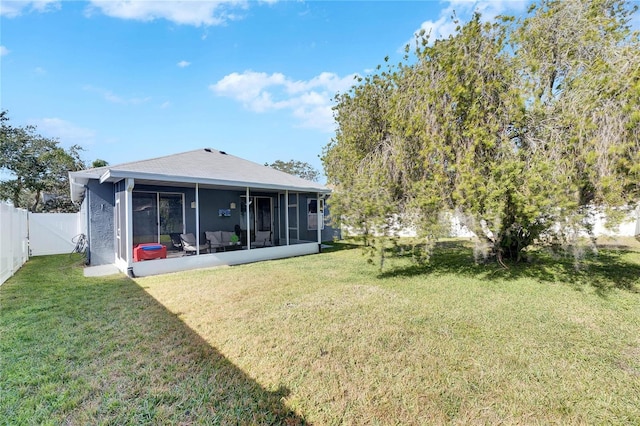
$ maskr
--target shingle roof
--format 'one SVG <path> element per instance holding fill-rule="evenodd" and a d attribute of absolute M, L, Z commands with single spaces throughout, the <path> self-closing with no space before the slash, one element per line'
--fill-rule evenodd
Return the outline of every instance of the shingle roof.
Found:
<path fill-rule="evenodd" d="M 172 155 L 111 166 L 107 166 L 69 173 L 71 184 L 72 199 L 79 199 L 84 191 L 83 186 L 91 179 L 98 179 L 102 182 L 107 181 L 115 181 L 126 178 L 172 182 L 197 183 L 207 185 L 212 185 L 236 187 L 248 187 L 258 189 L 272 189 L 329 193 L 330 189 L 316 182 L 309 181 L 214 149 L 206 148 Z"/>

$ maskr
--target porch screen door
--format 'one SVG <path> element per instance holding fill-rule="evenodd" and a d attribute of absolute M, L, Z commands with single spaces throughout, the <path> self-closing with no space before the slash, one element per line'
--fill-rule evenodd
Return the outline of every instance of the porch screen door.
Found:
<path fill-rule="evenodd" d="M 255 205 L 256 212 L 255 216 L 256 220 L 255 229 L 259 231 L 272 231 L 272 199 L 269 197 L 256 197 L 256 207 Z"/>
<path fill-rule="evenodd" d="M 144 243 L 158 243 L 158 220 L 157 197 L 157 193 L 138 192 L 134 192 L 132 197 L 133 217 L 133 245 Z"/>
<path fill-rule="evenodd" d="M 300 237 L 299 228 L 299 218 L 298 213 L 299 197 L 299 193 L 289 193 L 288 205 L 287 205 L 289 220 L 289 240 L 295 243 L 297 243 Z"/>
<path fill-rule="evenodd" d="M 249 199 L 249 212 L 250 216 L 249 220 L 251 231 L 273 231 L 273 199 L 269 197 L 256 196 Z M 240 226 L 242 230 L 246 230 L 246 197 L 241 195 L 241 211 Z"/>
<path fill-rule="evenodd" d="M 182 194 L 173 194 L 159 193 L 159 235 L 168 235 L 171 233 L 184 233 L 183 205 L 183 198 Z"/>
<path fill-rule="evenodd" d="M 169 233 L 184 233 L 184 194 L 174 193 L 139 192 L 133 192 L 133 228 L 134 244 L 147 243 L 157 243 L 170 241 Z"/>
<path fill-rule="evenodd" d="M 125 195 L 122 191 L 116 194 L 115 207 L 115 218 L 116 240 L 116 257 L 126 262 L 126 236 L 123 231 L 126 229 L 126 215 L 125 208 L 123 207 Z"/>

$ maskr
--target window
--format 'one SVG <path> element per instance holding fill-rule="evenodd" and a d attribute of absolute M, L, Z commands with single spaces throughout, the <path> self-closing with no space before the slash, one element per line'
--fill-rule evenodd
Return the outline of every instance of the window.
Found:
<path fill-rule="evenodd" d="M 133 208 L 133 239 L 134 244 L 147 243 L 161 243 L 161 236 L 167 236 L 171 233 L 184 233 L 184 194 L 174 193 L 141 192 L 134 191 L 132 196 Z"/>
<path fill-rule="evenodd" d="M 324 199 L 313 199 L 309 198 L 307 201 L 307 230 L 317 230 L 318 218 L 318 214 L 320 214 L 321 230 L 325 229 L 324 228 Z M 319 203 L 319 209 L 318 206 L 318 201 Z"/>

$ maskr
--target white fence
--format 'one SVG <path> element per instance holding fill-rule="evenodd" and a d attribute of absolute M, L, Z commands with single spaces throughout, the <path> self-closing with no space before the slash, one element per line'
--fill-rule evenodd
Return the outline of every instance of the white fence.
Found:
<path fill-rule="evenodd" d="M 28 215 L 26 210 L 21 209 L 17 209 L 10 205 L 4 203 L 0 203 L 0 285 L 13 275 L 28 259 Z"/>
<path fill-rule="evenodd" d="M 71 253 L 76 244 L 71 240 L 82 232 L 81 228 L 82 226 L 79 213 L 29 213 L 29 242 L 30 254 L 34 256 L 58 254 Z"/>
<path fill-rule="evenodd" d="M 7 203 L 0 203 L 0 285 L 13 275 L 31 256 L 71 253 L 75 246 L 73 239 L 83 231 L 84 224 L 79 213 L 29 213 L 25 210 L 15 208 Z"/>
<path fill-rule="evenodd" d="M 603 213 L 597 213 L 594 223 L 594 234 L 597 236 L 630 236 L 632 237 L 640 234 L 640 206 L 638 206 L 635 211 L 631 212 L 618 226 L 613 229 L 608 229 L 606 226 L 607 219 Z"/>
<path fill-rule="evenodd" d="M 624 220 L 612 229 L 607 228 L 607 220 L 606 215 L 602 212 L 597 210 L 593 210 L 592 217 L 593 232 L 595 236 L 630 237 L 640 237 L 640 206 L 638 206 L 635 211 L 630 212 Z M 460 217 L 453 215 L 446 214 L 441 219 L 443 224 L 450 223 L 450 230 L 448 236 L 453 237 L 463 237 L 470 238 L 476 235 L 464 225 Z M 408 226 L 403 227 L 397 224 L 394 232 L 401 237 L 415 237 L 417 233 L 416 229 Z M 349 228 L 343 228 L 344 235 L 358 235 L 359 231 Z M 376 231 L 373 231 L 374 236 Z M 584 236 L 588 235 L 585 232 Z"/>
<path fill-rule="evenodd" d="M 593 227 L 593 235 L 597 237 L 632 237 L 640 234 L 640 206 L 628 214 L 618 225 L 611 228 L 607 228 L 607 217 L 604 212 L 596 209 L 592 209 L 591 224 Z M 458 217 L 452 217 L 451 235 L 459 237 L 471 237 L 475 235 L 467 227 L 463 225 Z M 587 233 L 583 231 L 582 236 L 587 236 Z"/>

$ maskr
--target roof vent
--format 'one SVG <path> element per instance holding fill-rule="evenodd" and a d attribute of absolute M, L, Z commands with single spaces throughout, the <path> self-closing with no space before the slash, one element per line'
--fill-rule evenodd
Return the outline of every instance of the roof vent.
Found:
<path fill-rule="evenodd" d="M 212 152 L 211 148 L 206 148 L 204 149 L 206 152 L 210 152 L 208 153 Z"/>
<path fill-rule="evenodd" d="M 219 154 L 227 155 L 227 153 L 223 151 L 218 151 L 221 153 Z"/>

